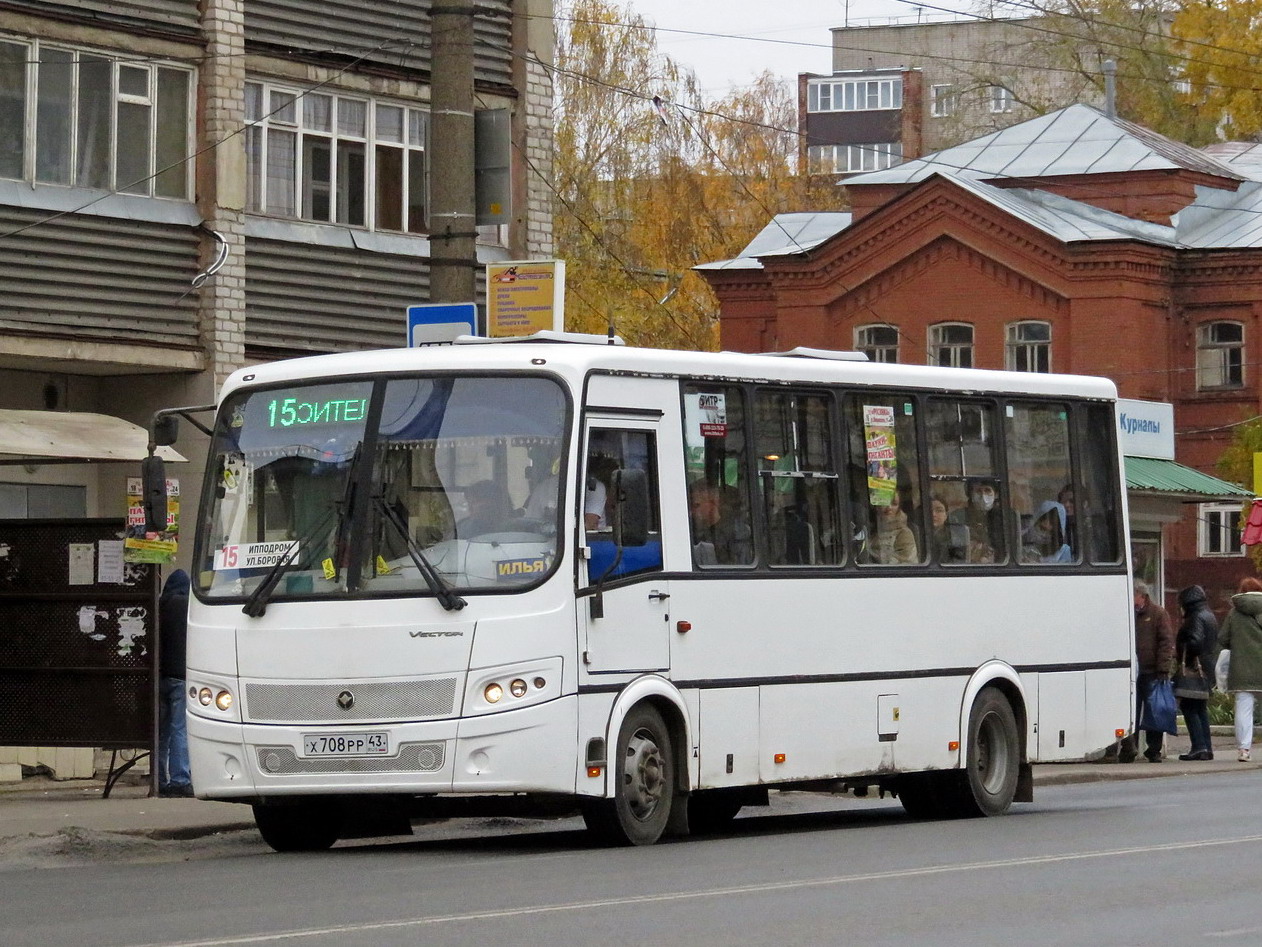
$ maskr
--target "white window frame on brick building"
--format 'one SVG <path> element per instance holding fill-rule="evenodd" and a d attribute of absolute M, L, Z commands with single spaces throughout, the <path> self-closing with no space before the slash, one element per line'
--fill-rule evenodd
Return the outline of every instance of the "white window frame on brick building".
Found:
<path fill-rule="evenodd" d="M 808 97 L 807 111 L 811 113 L 901 109 L 902 105 L 902 77 L 885 78 L 827 79 L 813 79 L 808 81 L 807 93 Z"/>
<path fill-rule="evenodd" d="M 1242 531 L 1241 522 L 1242 504 L 1237 503 L 1208 503 L 1199 505 L 1198 528 L 1198 556 L 1203 557 L 1240 557 L 1247 553 L 1241 542 Z"/>
<path fill-rule="evenodd" d="M 811 174 L 850 173 L 882 170 L 902 163 L 902 142 L 883 142 L 863 144 L 811 146 L 808 150 L 808 169 Z"/>
<path fill-rule="evenodd" d="M 303 93 L 297 88 L 251 80 L 246 83 L 247 211 L 254 213 L 397 232 L 428 233 L 428 112 L 405 103 L 336 92 Z"/>
<path fill-rule="evenodd" d="M 1007 113 L 1012 111 L 1014 106 L 1014 95 L 1008 88 L 998 85 L 993 85 L 988 88 L 989 111 L 993 114 Z"/>
<path fill-rule="evenodd" d="M 1005 364 L 1007 370 L 1024 372 L 1051 373 L 1051 348 L 1052 328 L 1050 323 L 1045 321 L 1028 320 L 1008 324 L 1006 328 Z"/>
<path fill-rule="evenodd" d="M 974 328 L 970 323 L 939 323 L 929 327 L 929 339 L 928 360 L 930 365 L 969 368 L 973 367 Z"/>
<path fill-rule="evenodd" d="M 856 327 L 854 331 L 854 350 L 865 353 L 872 362 L 898 363 L 898 351 L 899 333 L 897 327 L 889 324 L 872 324 Z"/>
<path fill-rule="evenodd" d="M 71 186 L 182 200 L 191 198 L 194 69 L 158 61 L 138 61 L 136 57 L 41 40 L 20 41 L 0 36 L 0 177 L 44 185 Z"/>
<path fill-rule="evenodd" d="M 958 107 L 959 94 L 954 85 L 950 84 L 937 84 L 930 87 L 930 100 L 931 116 L 936 117 L 947 117 L 955 113 Z"/>
<path fill-rule="evenodd" d="M 1238 389 L 1244 387 L 1244 327 L 1242 323 L 1231 321 L 1213 321 L 1200 324 L 1197 328 L 1197 386 L 1199 390 Z"/>

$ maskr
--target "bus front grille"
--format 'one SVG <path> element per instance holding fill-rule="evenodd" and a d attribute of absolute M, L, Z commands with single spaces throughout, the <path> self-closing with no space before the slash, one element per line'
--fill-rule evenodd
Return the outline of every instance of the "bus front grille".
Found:
<path fill-rule="evenodd" d="M 352 683 L 288 684 L 246 683 L 244 715 L 252 723 L 274 722 L 337 723 L 351 721 L 417 720 L 421 718 L 448 717 L 453 713 L 457 679 L 452 678 L 410 681 L 376 681 Z"/>
<path fill-rule="evenodd" d="M 258 764 L 262 772 L 269 775 L 283 775 L 339 773 L 433 772 L 442 769 L 445 757 L 445 746 L 443 742 L 402 743 L 396 756 L 387 758 L 380 757 L 328 758 L 315 759 L 299 758 L 290 746 L 263 746 L 256 748 Z"/>

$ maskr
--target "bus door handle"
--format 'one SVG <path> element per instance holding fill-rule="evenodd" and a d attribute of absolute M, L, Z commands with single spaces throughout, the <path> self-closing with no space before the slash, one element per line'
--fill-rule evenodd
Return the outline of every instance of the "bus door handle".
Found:
<path fill-rule="evenodd" d="M 664 601 L 670 597 L 670 593 L 654 590 L 649 593 L 648 598 L 651 601 Z"/>

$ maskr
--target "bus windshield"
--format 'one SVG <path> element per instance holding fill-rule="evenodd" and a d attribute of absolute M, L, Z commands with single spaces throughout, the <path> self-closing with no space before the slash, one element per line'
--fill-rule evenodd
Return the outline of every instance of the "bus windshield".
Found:
<path fill-rule="evenodd" d="M 213 485 L 204 504 L 197 588 L 205 597 L 232 598 L 256 595 L 262 585 L 268 600 L 371 594 L 442 594 L 445 589 L 502 591 L 531 586 L 548 575 L 557 555 L 560 471 L 567 418 L 567 398 L 557 381 L 544 377 L 424 377 L 410 376 L 242 390 L 229 394 L 220 411 L 208 465 Z"/>

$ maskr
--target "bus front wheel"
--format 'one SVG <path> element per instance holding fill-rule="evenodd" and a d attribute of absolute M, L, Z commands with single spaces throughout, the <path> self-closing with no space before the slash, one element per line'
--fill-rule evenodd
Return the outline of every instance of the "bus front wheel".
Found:
<path fill-rule="evenodd" d="M 1008 810 L 1016 794 L 1020 764 L 1021 744 L 1014 712 L 1006 696 L 996 687 L 986 687 L 979 693 L 970 712 L 965 775 L 959 815 L 967 817 L 1000 815 Z"/>
<path fill-rule="evenodd" d="M 338 839 L 342 821 L 341 811 L 334 802 L 303 801 L 289 804 L 255 804 L 252 808 L 257 827 L 265 842 L 276 852 L 322 851 L 330 848 Z"/>
<path fill-rule="evenodd" d="M 658 840 L 667 826 L 676 797 L 673 750 L 669 732 L 659 712 L 646 703 L 632 709 L 622 723 L 614 750 L 612 798 L 591 801 L 584 809 L 585 822 L 592 833 L 605 842 L 623 845 L 650 845 Z"/>

